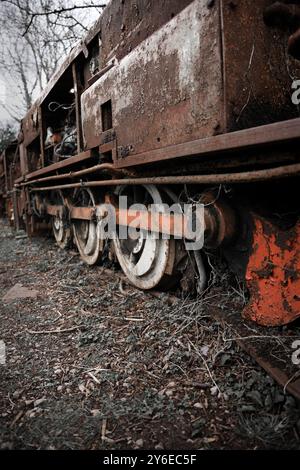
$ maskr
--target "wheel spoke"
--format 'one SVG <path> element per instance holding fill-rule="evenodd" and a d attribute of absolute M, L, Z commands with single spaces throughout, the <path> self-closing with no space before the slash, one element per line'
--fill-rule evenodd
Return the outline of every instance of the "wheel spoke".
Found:
<path fill-rule="evenodd" d="M 71 228 L 68 223 L 66 216 L 67 207 L 66 207 L 63 195 L 61 191 L 54 192 L 54 203 L 58 205 L 63 207 L 64 209 L 61 214 L 57 215 L 52 218 L 52 227 L 54 236 L 57 244 L 61 249 L 65 249 L 71 244 L 72 236 L 72 232 Z"/>
<path fill-rule="evenodd" d="M 99 232 L 97 229 L 97 222 L 93 220 L 89 221 L 79 220 L 73 222 L 74 239 L 82 260 L 89 265 L 95 265 L 99 260 L 102 253 L 102 241 L 99 237 Z M 81 189 L 75 192 L 73 199 L 76 203 L 76 205 L 84 207 L 96 207 L 95 198 L 92 192 L 88 189 Z"/>
<path fill-rule="evenodd" d="M 175 239 L 166 240 L 156 237 L 153 234 L 140 231 L 137 241 L 129 232 L 127 241 L 119 240 L 117 236 L 114 242 L 115 252 L 121 267 L 127 277 L 133 285 L 141 289 L 147 290 L 159 287 L 165 282 L 166 277 L 171 277 L 175 263 Z M 126 187 L 120 188 L 118 192 L 119 196 L 123 195 L 127 196 L 130 203 L 141 204 L 162 204 L 162 199 L 160 193 L 156 187 L 151 185 L 147 185 L 132 188 Z"/>

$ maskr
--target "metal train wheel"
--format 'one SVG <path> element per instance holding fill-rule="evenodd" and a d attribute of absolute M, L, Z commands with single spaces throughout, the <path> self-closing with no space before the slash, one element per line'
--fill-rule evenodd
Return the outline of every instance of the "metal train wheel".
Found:
<path fill-rule="evenodd" d="M 63 210 L 60 212 L 58 212 L 56 216 L 52 217 L 52 227 L 54 236 L 57 244 L 61 249 L 65 249 L 70 246 L 72 239 L 72 230 L 70 225 L 68 221 L 68 209 L 66 206 L 65 200 L 61 191 L 56 191 L 52 197 L 54 204 L 61 206 L 63 206 Z"/>
<path fill-rule="evenodd" d="M 74 220 L 72 226 L 73 227 L 74 239 L 82 260 L 89 265 L 96 265 L 100 259 L 103 249 L 103 242 L 99 237 L 97 227 L 97 221 L 93 220 L 88 221 L 86 220 Z M 81 207 L 96 207 L 95 198 L 91 190 L 85 188 L 75 191 L 73 198 L 73 205 Z"/>
<path fill-rule="evenodd" d="M 33 212 L 35 216 L 41 219 L 45 217 L 46 213 L 45 204 L 43 196 L 37 193 L 38 194 L 32 194 L 31 197 L 31 207 Z"/>
<path fill-rule="evenodd" d="M 165 287 L 166 281 L 170 281 L 173 277 L 175 268 L 176 250 L 175 239 L 164 240 L 162 237 L 156 238 L 151 234 L 144 231 L 140 231 L 137 237 L 132 237 L 129 231 L 127 239 L 120 239 L 118 232 L 114 240 L 114 250 L 120 265 L 123 271 L 131 283 L 136 287 L 143 290 L 148 290 L 160 287 Z M 145 185 L 143 186 L 127 186 L 119 188 L 115 193 L 119 196 L 127 196 L 128 200 L 128 207 L 133 204 L 142 204 L 147 207 L 151 204 L 163 204 L 161 195 L 158 189 L 152 185 Z"/>

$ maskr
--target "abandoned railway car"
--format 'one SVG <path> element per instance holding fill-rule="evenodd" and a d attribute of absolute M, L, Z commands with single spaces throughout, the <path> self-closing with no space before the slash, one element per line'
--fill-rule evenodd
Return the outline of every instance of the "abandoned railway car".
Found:
<path fill-rule="evenodd" d="M 13 142 L 7 146 L 0 156 L 0 216 L 6 215 L 9 220 L 11 225 L 15 224 L 14 223 L 14 212 L 18 213 L 16 207 L 14 211 L 14 206 L 17 202 L 17 200 L 14 196 L 14 184 L 15 180 L 21 176 L 20 167 L 20 162 L 18 144 L 17 142 Z"/>
<path fill-rule="evenodd" d="M 300 317 L 300 259 L 299 154 L 300 126 L 297 79 L 300 75 L 300 7 L 296 1 L 248 0 L 111 0 L 92 30 L 71 52 L 23 120 L 16 155 L 5 174 L 15 176 L 12 196 L 15 226 L 24 228 L 33 236 L 41 223 L 50 223 L 57 243 L 63 249 L 74 241 L 83 260 L 90 265 L 100 262 L 103 257 L 116 258 L 129 281 L 140 289 L 168 289 L 176 285 L 187 291 L 206 291 L 209 266 L 208 253 L 223 260 L 234 277 L 246 285 L 250 297 L 242 315 L 262 325 L 285 325 Z M 118 229 L 109 241 L 103 228 L 108 219 L 109 207 L 113 207 L 116 226 L 127 227 L 135 221 L 134 211 L 119 204 L 122 197 L 132 204 L 142 205 L 135 231 L 122 238 Z M 179 231 L 190 222 L 193 228 L 201 218 L 202 245 L 189 250 L 187 244 L 195 241 L 195 231 Z M 181 209 L 185 204 L 192 208 L 187 217 Z M 165 208 L 175 204 L 179 211 L 168 212 Z M 154 205 L 161 208 L 156 215 L 150 208 Z"/>

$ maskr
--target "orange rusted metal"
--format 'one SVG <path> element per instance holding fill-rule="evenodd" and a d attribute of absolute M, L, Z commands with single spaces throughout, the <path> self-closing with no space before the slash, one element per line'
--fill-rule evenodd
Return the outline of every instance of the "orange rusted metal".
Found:
<path fill-rule="evenodd" d="M 250 302 L 244 311 L 244 317 L 265 326 L 277 326 L 287 324 L 300 317 L 300 220 L 293 229 L 285 230 L 279 229 L 278 227 L 256 215 L 254 221 L 253 250 L 249 260 L 246 275 L 246 279 L 251 296 Z"/>
<path fill-rule="evenodd" d="M 140 211 L 120 209 L 116 208 L 116 220 L 119 225 L 128 226 L 132 228 L 139 228 L 139 229 L 158 233 L 162 233 L 171 236 L 176 236 L 174 237 L 193 239 L 196 235 L 192 233 L 189 228 L 191 224 L 188 217 L 182 214 L 165 214 L 156 212 Z"/>

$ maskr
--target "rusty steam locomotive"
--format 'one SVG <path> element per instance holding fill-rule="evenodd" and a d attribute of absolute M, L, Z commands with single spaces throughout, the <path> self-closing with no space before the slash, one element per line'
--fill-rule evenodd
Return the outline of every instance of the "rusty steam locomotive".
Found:
<path fill-rule="evenodd" d="M 194 288 L 201 292 L 206 289 L 207 272 L 210 268 L 206 258 L 207 251 L 213 252 L 227 263 L 228 270 L 248 287 L 249 300 L 242 315 L 262 325 L 274 326 L 290 323 L 300 316 L 300 255 L 299 160 L 300 122 L 296 92 L 300 69 L 300 8 L 297 1 L 249 0 L 111 0 L 98 21 L 82 42 L 74 48 L 23 120 L 18 142 L 12 143 L 0 157 L 0 208 L 8 214 L 16 228 L 25 228 L 30 237 L 51 223 L 56 243 L 63 249 L 74 241 L 84 262 L 93 265 L 105 257 L 115 257 L 131 283 L 141 289 L 169 288 L 177 283 L 187 290 Z M 186 239 L 180 239 L 176 230 L 183 219 L 180 214 L 161 213 L 155 230 L 161 235 L 155 238 L 150 234 L 151 212 L 145 211 L 139 221 L 139 236 L 126 239 L 105 240 L 99 227 L 107 214 L 105 208 L 109 202 L 115 208 L 117 226 L 129 224 L 134 218 L 131 212 L 119 206 L 120 196 L 127 196 L 131 203 L 144 205 L 197 202 L 204 206 L 204 247 L 200 250 L 186 251 Z"/>

